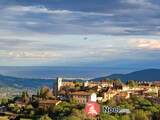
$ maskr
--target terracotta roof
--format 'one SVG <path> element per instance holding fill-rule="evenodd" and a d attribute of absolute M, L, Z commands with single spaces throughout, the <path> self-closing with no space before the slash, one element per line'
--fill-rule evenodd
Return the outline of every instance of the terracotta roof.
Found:
<path fill-rule="evenodd" d="M 58 93 L 60 94 L 66 94 L 66 91 L 63 90 Z"/>
<path fill-rule="evenodd" d="M 42 100 L 38 102 L 41 104 L 56 104 L 61 101 L 58 100 Z"/>
<path fill-rule="evenodd" d="M 68 93 L 71 95 L 84 95 L 87 96 L 92 94 L 90 92 L 80 91 L 75 91 L 77 92 Z"/>
<path fill-rule="evenodd" d="M 118 94 L 118 96 L 125 97 L 129 94 L 126 92 L 122 92 Z"/>

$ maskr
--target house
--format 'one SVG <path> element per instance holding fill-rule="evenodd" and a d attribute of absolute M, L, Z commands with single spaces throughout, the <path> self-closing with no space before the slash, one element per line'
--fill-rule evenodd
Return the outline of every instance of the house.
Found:
<path fill-rule="evenodd" d="M 88 83 L 88 87 L 94 87 L 99 85 L 101 83 L 97 82 L 94 82 L 92 81 Z"/>
<path fill-rule="evenodd" d="M 160 80 L 158 81 L 153 82 L 152 86 L 155 86 L 160 87 Z"/>
<path fill-rule="evenodd" d="M 114 97 L 117 93 L 117 91 L 115 90 L 111 90 L 113 89 L 109 88 L 108 91 L 103 93 L 103 100 L 101 101 L 106 102 L 108 100 L 109 100 Z"/>
<path fill-rule="evenodd" d="M 77 92 L 73 92 L 69 93 L 69 97 L 70 99 L 74 99 L 78 101 L 80 104 L 84 104 L 89 101 L 92 99 L 90 98 L 92 98 L 96 99 L 96 95 L 95 94 L 97 93 L 92 93 L 84 91 L 75 91 Z"/>
<path fill-rule="evenodd" d="M 113 84 L 107 80 L 101 80 L 100 83 L 101 86 L 104 87 L 113 87 Z"/>
<path fill-rule="evenodd" d="M 87 87 L 89 82 L 87 81 L 86 80 L 83 84 L 83 87 Z"/>
<path fill-rule="evenodd" d="M 129 86 L 127 85 L 122 85 L 122 91 L 126 91 L 130 90 Z"/>
<path fill-rule="evenodd" d="M 75 83 L 70 81 L 71 82 L 64 82 L 63 81 L 62 86 L 69 87 L 75 87 Z"/>
<path fill-rule="evenodd" d="M 103 100 L 103 97 L 97 97 L 97 101 L 100 102 Z"/>
<path fill-rule="evenodd" d="M 148 93 L 149 92 L 157 93 L 158 95 L 158 87 L 151 87 L 148 89 Z"/>
<path fill-rule="evenodd" d="M 138 81 L 138 86 L 142 87 L 145 86 L 151 86 L 151 82 L 145 81 Z"/>
<path fill-rule="evenodd" d="M 116 97 L 126 99 L 130 98 L 130 93 L 128 92 L 121 92 L 117 94 L 116 93 Z"/>
<path fill-rule="evenodd" d="M 25 107 L 26 105 L 26 103 L 21 99 L 17 99 L 16 101 L 15 99 L 15 103 L 18 107 L 22 108 L 20 107 Z"/>
<path fill-rule="evenodd" d="M 39 108 L 41 108 L 48 109 L 49 107 L 58 105 L 58 104 L 62 102 L 59 100 L 40 100 L 39 103 Z"/>

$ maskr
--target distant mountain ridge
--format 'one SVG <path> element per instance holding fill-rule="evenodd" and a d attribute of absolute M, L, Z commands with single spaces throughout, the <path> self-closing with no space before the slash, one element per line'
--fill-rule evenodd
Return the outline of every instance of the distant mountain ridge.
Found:
<path fill-rule="evenodd" d="M 96 80 L 95 81 L 106 79 L 108 78 L 109 79 L 120 79 L 125 82 L 129 80 L 145 81 L 156 81 L 160 80 L 160 69 L 144 69 L 146 70 L 142 70 L 133 72 L 126 74 L 114 74 L 107 76 L 96 78 L 92 80 Z"/>
<path fill-rule="evenodd" d="M 8 76 L 0 75 L 0 88 L 1 86 L 5 87 L 9 87 L 22 88 L 39 88 L 39 87 L 47 85 L 47 86 L 52 87 L 53 87 L 53 85 L 55 81 L 54 79 L 37 79 L 33 78 L 35 79 L 27 78 L 20 78 Z M 133 72 L 126 74 L 114 74 L 107 76 L 96 78 L 91 80 L 97 81 L 102 80 L 107 78 L 112 79 L 120 79 L 125 82 L 128 80 L 132 80 L 145 81 L 156 81 L 160 80 L 160 69 L 148 69 L 144 70 Z"/>
<path fill-rule="evenodd" d="M 49 86 L 51 89 L 55 83 L 55 79 L 54 78 L 52 79 L 44 79 L 38 78 L 40 79 L 36 78 L 21 78 L 9 76 L 1 75 L 0 73 L 0 87 L 7 87 L 22 88 L 38 88 L 44 86 Z M 82 81 L 84 80 L 77 79 L 74 81 Z M 64 81 L 67 81 L 65 78 Z"/>
<path fill-rule="evenodd" d="M 23 88 L 27 88 L 25 87 L 30 88 L 37 88 L 41 86 L 47 85 L 48 86 L 52 86 L 54 81 L 55 80 L 49 79 L 38 79 L 24 78 L 20 78 L 8 76 L 0 75 L 0 86 L 4 87 L 8 87 Z"/>

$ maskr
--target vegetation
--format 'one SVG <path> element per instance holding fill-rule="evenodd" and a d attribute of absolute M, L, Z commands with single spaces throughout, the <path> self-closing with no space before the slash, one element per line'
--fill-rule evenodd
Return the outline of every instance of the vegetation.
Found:
<path fill-rule="evenodd" d="M 45 86 L 46 87 L 39 88 L 41 89 L 37 91 L 37 96 L 38 96 L 43 99 L 46 99 L 54 97 L 53 96 L 52 92 L 49 87 Z"/>
<path fill-rule="evenodd" d="M 119 120 L 159 120 L 160 118 L 160 105 L 155 104 L 152 102 L 142 97 L 136 97 L 136 96 L 131 98 L 127 100 L 116 101 L 118 100 L 114 99 L 113 99 L 107 102 L 105 105 L 112 106 L 120 106 L 120 108 L 125 108 L 131 110 L 131 114 L 124 115 L 120 115 L 110 114 L 111 115 L 105 114 L 101 114 L 100 116 L 102 120 L 108 119 Z"/>
<path fill-rule="evenodd" d="M 47 115 L 43 115 L 45 116 L 43 116 L 38 120 L 53 120 Z"/>
<path fill-rule="evenodd" d="M 131 87 L 132 88 L 137 86 L 137 83 L 133 80 L 129 80 L 128 83 L 129 87 Z"/>
<path fill-rule="evenodd" d="M 59 104 L 55 106 L 51 106 L 44 108 L 40 108 L 39 104 L 40 100 L 53 100 L 55 99 L 53 95 L 51 90 L 47 87 L 43 87 L 37 91 L 37 93 L 36 97 L 31 99 L 26 91 L 22 92 L 21 96 L 17 96 L 13 99 L 1 99 L 1 106 L 6 106 L 9 112 L 13 114 L 17 114 L 19 117 L 34 120 L 96 120 L 97 117 L 101 120 L 160 120 L 160 105 L 155 103 L 150 100 L 143 97 L 138 97 L 134 96 L 129 99 L 117 99 L 116 97 L 104 103 L 101 104 L 113 107 L 119 106 L 121 108 L 128 109 L 132 112 L 130 114 L 108 113 L 101 112 L 99 116 L 93 117 L 86 115 L 85 111 L 84 110 L 85 105 L 81 105 L 74 99 L 70 99 L 70 101 L 63 101 Z M 112 80 L 112 82 L 114 82 L 116 87 L 118 87 L 122 84 L 120 80 L 114 81 L 116 80 Z M 136 86 L 136 83 L 133 81 L 129 81 L 128 84 L 131 88 L 132 87 Z M 80 89 L 81 84 L 76 84 L 76 89 Z"/>

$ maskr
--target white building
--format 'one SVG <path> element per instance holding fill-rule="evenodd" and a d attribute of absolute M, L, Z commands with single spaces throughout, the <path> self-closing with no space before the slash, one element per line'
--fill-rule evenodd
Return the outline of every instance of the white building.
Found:
<path fill-rule="evenodd" d="M 57 98 L 58 93 L 60 90 L 62 85 L 63 85 L 62 81 L 63 79 L 59 77 L 56 79 L 56 82 L 54 86 L 54 94 Z"/>

